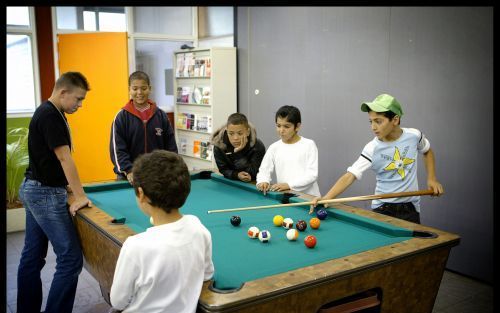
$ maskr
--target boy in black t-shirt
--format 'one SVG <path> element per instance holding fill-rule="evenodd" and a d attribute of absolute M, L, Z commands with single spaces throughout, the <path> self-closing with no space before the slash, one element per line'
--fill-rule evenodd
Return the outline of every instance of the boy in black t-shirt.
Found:
<path fill-rule="evenodd" d="M 29 165 L 25 173 L 25 179 L 20 188 L 19 195 L 26 209 L 26 225 L 25 242 L 18 270 L 17 312 L 40 312 L 43 297 L 40 273 L 44 265 L 49 240 L 57 257 L 56 271 L 53 278 L 48 297 L 45 312 L 55 312 L 59 313 L 72 311 L 79 276 L 84 262 L 78 238 L 70 214 L 75 215 L 78 209 L 92 205 L 83 190 L 77 170 L 71 154 L 72 143 L 70 129 L 64 114 L 74 114 L 82 104 L 89 87 L 87 80 L 80 72 L 66 72 L 56 81 L 51 97 L 37 108 L 30 122 L 28 140 Z M 76 200 L 67 209 L 67 188 L 68 184 Z"/>

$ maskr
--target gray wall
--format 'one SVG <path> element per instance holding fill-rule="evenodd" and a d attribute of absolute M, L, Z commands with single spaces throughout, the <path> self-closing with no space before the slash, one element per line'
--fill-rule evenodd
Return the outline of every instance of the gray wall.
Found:
<path fill-rule="evenodd" d="M 486 7 L 289 7 L 238 7 L 237 19 L 239 111 L 247 115 L 257 128 L 259 136 L 267 147 L 278 139 L 274 127 L 274 114 L 279 107 L 286 104 L 300 107 L 302 114 L 302 135 L 315 140 L 319 149 L 319 185 L 323 195 L 357 158 L 365 144 L 373 138 L 366 113 L 360 112 L 360 104 L 384 92 L 394 95 L 404 107 L 402 126 L 418 128 L 428 137 L 436 156 L 437 177 L 444 186 L 446 194 L 439 198 L 423 197 L 421 219 L 423 224 L 459 234 L 462 243 L 453 249 L 446 268 L 489 282 L 493 281 L 493 37 L 493 9 Z M 372 194 L 375 186 L 375 177 L 370 171 L 341 196 Z M 421 157 L 418 172 L 421 190 L 426 188 L 426 171 Z M 369 202 L 354 203 L 357 207 L 369 208 Z"/>

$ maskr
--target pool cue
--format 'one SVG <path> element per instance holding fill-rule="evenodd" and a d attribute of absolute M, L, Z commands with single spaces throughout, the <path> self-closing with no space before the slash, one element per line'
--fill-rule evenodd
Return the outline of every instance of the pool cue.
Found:
<path fill-rule="evenodd" d="M 392 198 L 396 198 L 413 196 L 432 195 L 435 193 L 431 190 L 421 190 L 417 191 L 403 192 L 380 194 L 377 194 L 360 196 L 341 198 L 322 200 L 318 201 L 317 204 L 324 204 L 349 202 L 370 200 Z M 308 202 L 303 202 L 282 204 L 248 207 L 228 209 L 212 210 L 207 211 L 208 214 L 215 213 L 219 213 L 239 211 L 252 210 L 275 208 L 294 206 L 310 205 L 314 202 L 310 201 Z"/>

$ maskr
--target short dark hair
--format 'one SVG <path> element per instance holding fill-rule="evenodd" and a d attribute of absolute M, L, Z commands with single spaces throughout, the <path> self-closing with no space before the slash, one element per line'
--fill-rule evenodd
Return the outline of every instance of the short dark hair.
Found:
<path fill-rule="evenodd" d="M 374 112 L 380 114 L 386 117 L 390 120 L 391 120 L 397 115 L 396 113 L 389 110 L 390 111 L 378 112 Z M 399 122 L 398 126 L 401 122 L 401 116 L 399 116 Z M 367 111 L 368 112 L 372 111 L 368 106 Z"/>
<path fill-rule="evenodd" d="M 282 118 L 286 118 L 287 121 L 294 124 L 295 128 L 300 122 L 301 124 L 301 114 L 298 108 L 297 108 L 293 106 L 286 105 L 279 108 L 279 109 L 276 113 L 275 118 L 275 122 L 277 122 L 278 117 Z"/>
<path fill-rule="evenodd" d="M 143 154 L 134 161 L 133 170 L 133 185 L 137 197 L 139 187 L 143 188 L 144 194 L 149 198 L 151 205 L 162 209 L 169 214 L 172 209 L 178 209 L 183 205 L 190 192 L 191 184 L 188 168 L 181 156 L 175 153 L 164 150 L 155 150 L 150 153 Z"/>
<path fill-rule="evenodd" d="M 248 121 L 245 115 L 240 113 L 233 113 L 228 117 L 227 124 L 228 125 L 232 124 L 233 125 L 243 125 L 247 127 L 249 126 Z"/>
<path fill-rule="evenodd" d="M 145 80 L 148 86 L 150 85 L 150 81 L 149 77 L 145 72 L 139 71 L 135 71 L 129 76 L 128 85 L 131 86 L 132 81 L 135 80 Z"/>
<path fill-rule="evenodd" d="M 65 72 L 58 78 L 55 84 L 55 89 L 60 89 L 65 88 L 72 89 L 76 87 L 89 91 L 90 87 L 87 80 L 85 76 L 79 72 Z"/>

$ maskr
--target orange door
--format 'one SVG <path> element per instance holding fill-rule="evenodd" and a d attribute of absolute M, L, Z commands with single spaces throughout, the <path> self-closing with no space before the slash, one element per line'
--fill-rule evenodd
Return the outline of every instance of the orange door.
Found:
<path fill-rule="evenodd" d="M 113 118 L 119 110 L 128 100 L 128 70 L 127 33 L 106 32 L 100 33 L 58 34 L 59 74 L 69 71 L 80 71 L 87 79 L 91 89 L 87 94 L 82 107 L 74 114 L 67 114 L 74 144 L 73 156 L 77 166 L 82 183 L 111 180 L 117 176 L 113 173 L 113 167 L 109 153 L 109 145 L 110 129 Z"/>

